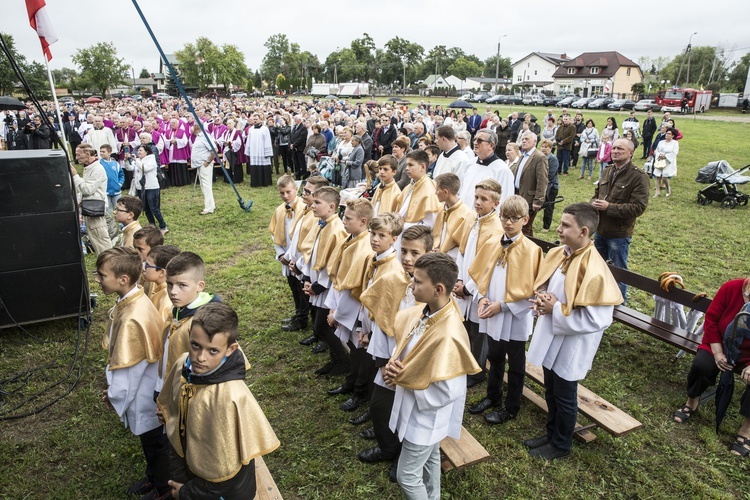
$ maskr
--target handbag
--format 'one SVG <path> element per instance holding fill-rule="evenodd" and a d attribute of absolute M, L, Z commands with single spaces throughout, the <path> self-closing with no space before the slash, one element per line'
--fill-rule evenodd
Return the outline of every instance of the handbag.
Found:
<path fill-rule="evenodd" d="M 81 214 L 86 217 L 100 217 L 104 216 L 105 212 L 105 200 L 89 199 L 83 199 L 80 203 Z"/>
<path fill-rule="evenodd" d="M 160 187 L 160 189 L 167 189 L 170 185 L 169 181 L 162 166 L 158 166 L 156 170 L 157 179 Z"/>
<path fill-rule="evenodd" d="M 600 148 L 596 147 L 589 147 L 588 152 L 587 150 L 586 158 L 594 158 L 597 156 L 598 150 Z"/>
<path fill-rule="evenodd" d="M 656 159 L 653 164 L 653 169 L 656 170 L 658 169 L 661 170 L 667 167 L 667 160 L 665 159 Z"/>

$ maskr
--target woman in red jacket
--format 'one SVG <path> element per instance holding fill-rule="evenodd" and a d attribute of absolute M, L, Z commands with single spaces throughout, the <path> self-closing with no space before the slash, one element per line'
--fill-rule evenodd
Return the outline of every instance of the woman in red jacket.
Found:
<path fill-rule="evenodd" d="M 741 357 L 735 365 L 728 364 L 723 345 L 723 339 L 729 325 L 743 306 L 750 301 L 750 278 L 730 280 L 721 286 L 706 313 L 704 324 L 704 334 L 687 379 L 687 402 L 673 414 L 676 423 L 686 423 L 698 408 L 701 394 L 709 387 L 715 384 L 717 375 L 721 372 L 731 370 L 740 374 L 746 386 L 741 399 L 740 413 L 744 418 L 735 441 L 730 448 L 732 453 L 745 457 L 750 455 L 750 339 L 745 339 L 741 346 Z"/>

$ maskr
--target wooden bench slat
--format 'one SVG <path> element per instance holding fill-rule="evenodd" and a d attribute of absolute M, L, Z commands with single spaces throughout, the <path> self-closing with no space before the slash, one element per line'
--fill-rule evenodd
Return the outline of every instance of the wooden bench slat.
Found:
<path fill-rule="evenodd" d="M 443 472 L 451 470 L 458 469 L 481 462 L 489 460 L 490 456 L 484 447 L 462 426 L 460 440 L 447 437 L 440 442 L 440 448 L 443 455 L 441 466 Z"/>
<path fill-rule="evenodd" d="M 641 428 L 643 424 L 583 386 L 579 383 L 578 388 L 578 403 L 580 412 L 599 426 L 614 436 L 618 437 L 635 430 Z M 543 371 L 541 367 L 537 367 L 527 363 L 526 368 L 526 373 L 531 379 L 540 384 L 544 384 Z"/>
<path fill-rule="evenodd" d="M 283 498 L 273 478 L 262 457 L 263 456 L 255 457 L 256 491 L 255 500 L 282 500 Z"/>
<path fill-rule="evenodd" d="M 616 306 L 612 317 L 619 322 L 659 339 L 676 347 L 695 354 L 700 343 L 698 337 L 691 338 L 690 334 L 685 330 L 654 318 L 638 311 L 622 306 Z"/>

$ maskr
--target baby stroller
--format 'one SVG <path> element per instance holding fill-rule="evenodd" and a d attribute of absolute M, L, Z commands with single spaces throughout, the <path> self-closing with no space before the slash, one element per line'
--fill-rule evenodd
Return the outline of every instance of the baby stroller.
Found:
<path fill-rule="evenodd" d="M 710 204 L 714 201 L 719 202 L 723 208 L 728 208 L 733 209 L 738 205 L 744 206 L 748 204 L 749 196 L 738 191 L 736 185 L 750 182 L 750 178 L 741 174 L 750 170 L 750 164 L 736 171 L 724 160 L 712 162 L 699 170 L 696 182 L 709 185 L 698 191 L 697 201 L 701 205 L 706 205 Z"/>

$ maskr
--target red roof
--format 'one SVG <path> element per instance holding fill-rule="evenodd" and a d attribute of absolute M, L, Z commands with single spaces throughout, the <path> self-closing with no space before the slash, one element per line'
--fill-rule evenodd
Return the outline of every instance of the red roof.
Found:
<path fill-rule="evenodd" d="M 569 77 L 568 68 L 574 67 L 576 70 L 575 75 L 591 75 L 590 68 L 595 67 L 599 67 L 599 72 L 594 75 L 598 77 L 610 77 L 615 75 L 621 66 L 639 68 L 639 65 L 616 51 L 609 51 L 607 52 L 593 52 L 583 53 L 576 57 L 563 63 L 552 76 L 555 78 L 560 78 Z"/>

